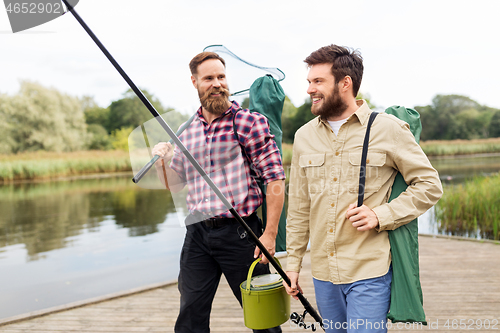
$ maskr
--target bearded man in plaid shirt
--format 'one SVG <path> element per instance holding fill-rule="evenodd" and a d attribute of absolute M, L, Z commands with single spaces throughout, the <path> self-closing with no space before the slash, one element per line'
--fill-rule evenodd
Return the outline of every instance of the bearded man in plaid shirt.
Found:
<path fill-rule="evenodd" d="M 270 132 L 267 120 L 264 116 L 241 109 L 236 101 L 230 102 L 225 70 L 225 62 L 217 53 L 203 51 L 190 61 L 191 80 L 199 95 L 201 104 L 193 121 L 179 138 L 212 179 L 272 255 L 275 253 L 275 241 L 284 200 L 284 182 L 285 176 L 279 151 Z M 178 285 L 181 296 L 180 312 L 175 327 L 175 332 L 210 332 L 209 323 L 211 307 L 222 272 L 241 306 L 240 283 L 245 280 L 251 263 L 260 255 L 263 259 L 254 271 L 254 275 L 269 273 L 268 261 L 250 240 L 242 228 L 179 149 L 173 149 L 171 143 L 158 143 L 151 152 L 161 157 L 155 164 L 159 178 L 174 193 L 188 186 L 187 204 L 190 214 L 186 220 L 187 231 L 181 254 Z M 264 232 L 256 211 L 265 199 L 267 204 L 267 224 Z M 267 193 L 264 197 L 251 174 L 249 162 L 267 186 Z M 280 326 L 265 330 L 254 330 L 254 332 L 281 332 Z M 233 117 L 237 128 L 238 139 L 233 130 Z M 240 146 L 245 150 L 246 158 L 242 152 Z"/>

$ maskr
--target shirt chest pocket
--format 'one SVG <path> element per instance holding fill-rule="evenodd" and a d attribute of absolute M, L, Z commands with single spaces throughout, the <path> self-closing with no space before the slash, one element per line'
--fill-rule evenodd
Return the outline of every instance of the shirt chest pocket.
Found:
<path fill-rule="evenodd" d="M 369 151 L 367 155 L 365 175 L 366 176 L 365 185 L 365 192 L 368 193 L 376 192 L 383 186 L 382 168 L 386 162 L 386 152 Z M 361 164 L 361 151 L 357 152 L 349 152 L 349 165 L 352 170 L 349 174 L 352 174 L 352 183 L 349 187 L 349 192 L 354 193 L 358 193 L 359 189 L 359 179 L 360 173 L 364 170 L 360 170 Z"/>
<path fill-rule="evenodd" d="M 325 166 L 325 154 L 323 153 L 321 154 L 314 154 L 304 155 L 300 156 L 299 160 L 299 164 L 300 168 L 304 171 L 307 178 L 308 186 L 308 191 L 310 194 L 319 193 L 323 191 L 325 187 L 325 173 L 326 175 Z"/>

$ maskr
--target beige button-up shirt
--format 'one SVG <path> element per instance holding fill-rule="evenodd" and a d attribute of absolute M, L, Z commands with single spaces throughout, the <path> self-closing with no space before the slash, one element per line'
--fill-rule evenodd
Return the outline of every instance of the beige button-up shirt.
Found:
<path fill-rule="evenodd" d="M 364 204 L 374 211 L 379 221 L 379 228 L 361 232 L 356 229 L 346 217 L 348 205 L 357 203 L 362 146 L 371 110 L 364 101 L 357 101 L 360 107 L 341 127 L 336 137 L 328 123 L 317 117 L 299 129 L 295 136 L 290 178 L 287 226 L 287 270 L 298 272 L 310 239 L 312 274 L 315 279 L 341 284 L 381 276 L 387 273 L 391 262 L 390 247 L 387 230 L 392 230 L 413 220 L 433 206 L 442 195 L 442 187 L 438 175 L 412 134 L 407 123 L 391 115 L 380 113 L 372 125 L 368 150 Z M 399 170 L 409 187 L 399 197 L 388 203 L 393 181 Z"/>

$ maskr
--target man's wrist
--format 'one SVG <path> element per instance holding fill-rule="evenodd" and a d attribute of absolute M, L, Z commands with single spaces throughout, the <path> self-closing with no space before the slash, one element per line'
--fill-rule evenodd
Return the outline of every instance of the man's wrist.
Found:
<path fill-rule="evenodd" d="M 375 227 L 375 230 L 379 231 L 388 230 L 393 230 L 395 226 L 395 223 L 393 218 L 388 204 L 383 204 L 383 205 L 376 207 L 372 209 L 376 216 L 378 221 L 378 225 L 379 226 Z"/>
<path fill-rule="evenodd" d="M 264 230 L 264 234 L 268 235 L 274 238 L 278 237 L 277 236 L 277 232 L 278 234 L 277 230 L 271 230 L 271 228 L 267 228 Z"/>

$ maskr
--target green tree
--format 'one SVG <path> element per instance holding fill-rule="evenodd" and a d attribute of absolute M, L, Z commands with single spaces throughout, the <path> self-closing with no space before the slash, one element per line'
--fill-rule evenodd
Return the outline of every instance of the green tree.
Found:
<path fill-rule="evenodd" d="M 91 96 L 84 96 L 80 99 L 87 124 L 88 125 L 87 130 L 89 136 L 87 146 L 88 149 L 95 150 L 108 150 L 112 148 L 111 138 L 106 129 L 109 122 L 109 109 L 100 107 Z"/>
<path fill-rule="evenodd" d="M 125 151 L 129 149 L 128 142 L 128 140 L 129 136 L 133 129 L 132 127 L 123 127 L 123 128 L 115 130 L 112 132 L 111 137 L 112 142 L 111 143 L 114 149 L 125 150 Z"/>
<path fill-rule="evenodd" d="M 491 121 L 489 125 L 489 137 L 500 137 L 500 110 L 497 110 L 493 115 L 491 119 Z"/>
<path fill-rule="evenodd" d="M 73 151 L 83 149 L 87 141 L 86 125 L 80 99 L 62 93 L 52 88 L 46 88 L 34 82 L 22 81 L 19 93 L 13 96 L 2 96 L 2 100 L 0 112 L 8 123 L 7 133 L 2 134 L 10 139 L 10 152 L 34 151 L 38 150 L 57 151 Z"/>
<path fill-rule="evenodd" d="M 105 129 L 108 125 L 109 117 L 109 109 L 100 107 L 95 101 L 93 97 L 87 96 L 83 96 L 81 99 L 82 106 L 85 116 L 85 120 L 88 125 L 92 124 L 96 124 L 104 127 Z"/>
<path fill-rule="evenodd" d="M 10 109 L 9 105 L 10 101 L 10 97 L 7 95 L 0 94 L 0 154 L 7 154 L 12 152 L 12 148 L 15 144 L 15 143 L 10 134 L 12 127 L 12 123 L 9 119 L 9 117 L 7 113 Z"/>
<path fill-rule="evenodd" d="M 242 102 L 240 106 L 242 107 L 240 108 L 247 109 L 249 108 L 250 98 L 248 97 L 246 97 Z"/>
<path fill-rule="evenodd" d="M 297 109 L 291 101 L 288 96 L 285 96 L 285 99 L 282 114 L 282 118 L 290 118 L 294 117 L 297 111 Z"/>
<path fill-rule="evenodd" d="M 468 97 L 460 95 L 436 95 L 433 99 L 431 105 L 423 106 L 416 106 L 415 109 L 420 113 L 422 124 L 422 129 L 421 140 L 447 140 L 463 138 L 483 138 L 488 137 L 489 122 L 493 114 L 494 109 L 483 106 Z"/>
<path fill-rule="evenodd" d="M 474 109 L 467 109 L 469 110 L 464 110 L 459 113 L 454 117 L 453 117 L 448 130 L 449 136 L 455 139 L 462 139 L 467 140 L 481 138 L 483 130 L 480 120 L 481 119 L 479 110 Z"/>
<path fill-rule="evenodd" d="M 295 132 L 292 132 L 292 128 L 294 128 L 293 121 L 295 116 L 297 112 L 297 109 L 288 97 L 289 96 L 285 96 L 285 99 L 282 114 L 282 124 L 283 138 L 283 142 L 289 143 L 293 143 L 293 137 Z"/>
<path fill-rule="evenodd" d="M 356 99 L 364 99 L 369 107 L 369 108 L 373 110 L 377 108 L 377 106 L 371 102 L 371 97 L 370 95 L 366 93 L 364 94 L 360 92 L 358 92 L 358 96 L 357 94 Z"/>
<path fill-rule="evenodd" d="M 89 133 L 88 149 L 95 150 L 108 150 L 113 148 L 111 137 L 107 132 L 107 130 L 102 126 L 98 124 L 92 124 L 88 125 L 87 130 L 88 135 Z"/>
<path fill-rule="evenodd" d="M 124 93 L 123 98 L 120 99 L 111 103 L 109 110 L 108 122 L 105 126 L 109 134 L 116 130 L 126 127 L 136 128 L 138 126 L 152 118 L 152 115 L 142 102 L 130 88 Z M 151 94 L 145 90 L 142 90 L 147 99 L 151 102 L 160 115 L 166 111 L 161 104 L 160 101 Z"/>
<path fill-rule="evenodd" d="M 311 112 L 311 107 L 312 103 L 308 98 L 305 103 L 298 107 L 294 115 L 289 118 L 289 120 L 285 121 L 285 125 L 283 127 L 283 141 L 287 143 L 293 143 L 295 132 L 302 126 L 315 117 Z"/>

